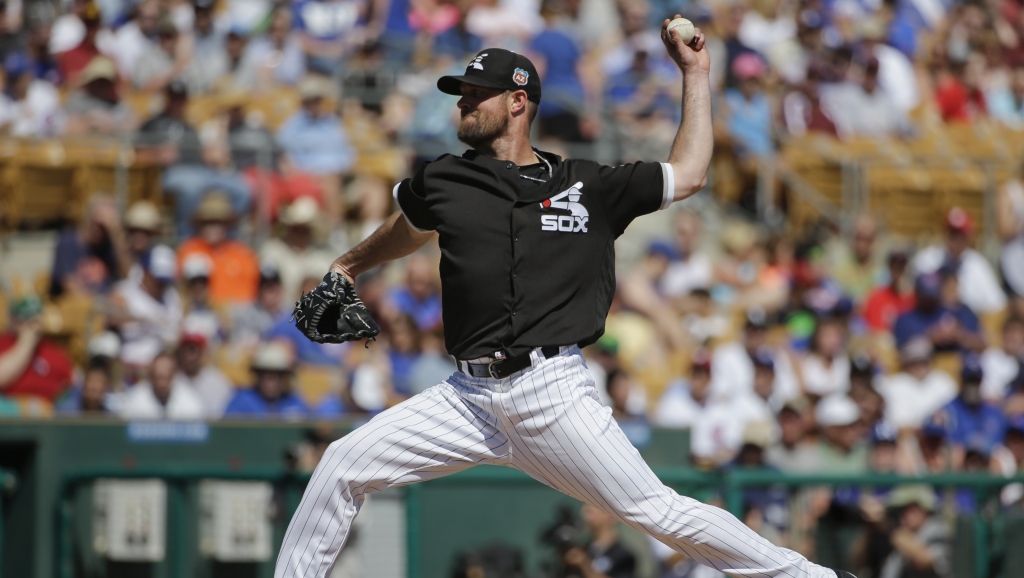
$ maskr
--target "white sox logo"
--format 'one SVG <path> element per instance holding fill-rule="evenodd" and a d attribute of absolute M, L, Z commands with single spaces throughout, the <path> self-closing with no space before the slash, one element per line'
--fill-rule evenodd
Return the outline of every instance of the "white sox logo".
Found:
<path fill-rule="evenodd" d="M 485 53 L 477 56 L 470 62 L 467 68 L 471 68 L 479 70 L 484 70 L 482 63 L 483 59 L 484 59 L 489 55 Z"/>
<path fill-rule="evenodd" d="M 571 215 L 541 215 L 542 231 L 579 232 L 588 233 L 587 225 L 589 218 L 589 214 L 587 210 L 579 201 L 582 195 L 580 190 L 583 186 L 583 182 L 577 182 L 570 188 L 540 203 L 542 209 L 556 208 L 570 211 Z"/>

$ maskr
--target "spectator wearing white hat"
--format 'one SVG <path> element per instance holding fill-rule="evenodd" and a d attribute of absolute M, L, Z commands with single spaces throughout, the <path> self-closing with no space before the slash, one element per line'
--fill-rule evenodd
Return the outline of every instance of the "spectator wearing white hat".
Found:
<path fill-rule="evenodd" d="M 921 427 L 927 418 L 956 397 L 958 388 L 952 377 L 943 371 L 934 369 L 932 364 L 933 350 L 931 343 L 925 336 L 913 339 L 901 348 L 900 353 L 901 371 L 881 380 L 879 391 L 886 400 L 886 420 L 893 426 L 900 430 L 917 429 Z"/>
<path fill-rule="evenodd" d="M 174 251 L 167 246 L 158 245 L 141 259 L 142 275 L 137 278 L 130 278 L 117 284 L 112 299 L 112 323 L 119 328 L 122 340 L 121 358 L 129 375 L 150 364 L 158 353 L 171 346 L 177 341 L 183 316 L 182 300 L 174 285 L 177 269 Z"/>
<path fill-rule="evenodd" d="M 947 525 L 936 513 L 938 502 L 933 489 L 924 485 L 901 486 L 893 491 L 888 502 L 889 508 L 896 511 L 896 524 L 891 524 L 884 518 L 871 520 L 876 528 L 887 534 L 893 548 L 881 567 L 879 578 L 900 578 L 911 576 L 926 578 L 949 578 L 953 576 L 952 559 L 952 535 Z"/>
<path fill-rule="evenodd" d="M 151 201 L 141 200 L 132 204 L 125 214 L 124 223 L 124 228 L 127 234 L 127 244 L 133 263 L 137 263 L 153 246 L 159 235 L 162 227 L 162 220 L 159 209 Z"/>
<path fill-rule="evenodd" d="M 65 393 L 55 406 L 59 415 L 103 415 L 118 414 L 123 402 L 123 385 L 118 382 L 120 375 L 119 359 L 121 348 L 121 341 L 118 335 L 110 330 L 91 336 L 87 345 L 87 359 L 80 382 Z"/>
<path fill-rule="evenodd" d="M 92 58 L 76 79 L 78 87 L 69 94 L 64 109 L 67 115 L 66 134 L 86 134 L 115 135 L 133 130 L 137 122 L 135 115 L 131 108 L 121 100 L 117 90 L 118 77 L 115 61 L 105 56 L 99 55 Z"/>
<path fill-rule="evenodd" d="M 317 270 L 326 271 L 333 262 L 335 255 L 316 243 L 316 230 L 322 211 L 316 200 L 310 197 L 301 197 L 292 203 L 282 212 L 279 222 L 284 228 L 283 235 L 266 240 L 260 252 L 261 263 L 273 266 L 279 274 L 283 293 L 282 297 L 286 304 L 294 303 L 299 297 L 299 289 L 303 279 L 309 271 Z"/>
<path fill-rule="evenodd" d="M 810 427 L 810 405 L 807 397 L 798 397 L 786 403 L 777 415 L 780 436 L 778 442 L 766 449 L 765 459 L 768 464 L 784 472 L 803 472 L 812 471 L 816 466 L 817 455 L 815 445 L 808 435 Z"/>
<path fill-rule="evenodd" d="M 817 458 L 814 462 L 818 471 L 841 474 L 857 474 L 867 471 L 868 463 L 868 448 L 863 442 L 864 432 L 859 423 L 861 415 L 858 405 L 844 393 L 830 395 L 821 399 L 815 408 L 814 416 L 823 436 L 817 446 Z"/>
<path fill-rule="evenodd" d="M 294 355 L 286 343 L 271 341 L 260 346 L 252 358 L 251 367 L 254 377 L 253 387 L 237 390 L 225 409 L 224 416 L 231 418 L 263 418 L 272 417 L 298 419 L 310 413 L 302 399 L 291 391 L 291 384 L 295 364 Z"/>
<path fill-rule="evenodd" d="M 182 274 L 185 284 L 185 293 L 183 297 L 185 316 L 183 320 L 183 327 L 189 327 L 188 332 L 201 335 L 211 344 L 216 345 L 230 333 L 230 319 L 228 311 L 224 305 L 211 302 L 210 296 L 210 276 L 213 265 L 209 257 L 201 253 L 194 253 L 187 256 L 182 262 Z"/>
<path fill-rule="evenodd" d="M 202 400 L 190 386 L 175 381 L 174 377 L 177 369 L 177 363 L 174 356 L 165 352 L 157 354 L 149 366 L 147 379 L 138 383 L 127 391 L 120 413 L 121 418 L 129 420 L 202 420 L 205 416 Z"/>

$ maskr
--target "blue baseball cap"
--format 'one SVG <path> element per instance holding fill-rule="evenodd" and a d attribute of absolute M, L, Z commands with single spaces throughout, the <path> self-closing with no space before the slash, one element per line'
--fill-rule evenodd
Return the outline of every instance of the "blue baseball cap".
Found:
<path fill-rule="evenodd" d="M 1024 434 L 1024 414 L 1020 414 L 1009 417 L 1007 421 L 1007 431 L 1015 431 Z"/>
<path fill-rule="evenodd" d="M 944 412 L 941 410 L 928 419 L 924 424 L 921 431 L 925 436 L 934 437 L 945 438 L 947 434 L 947 430 L 945 425 L 946 417 Z"/>
<path fill-rule="evenodd" d="M 774 359 L 768 350 L 761 348 L 756 351 L 752 357 L 752 360 L 755 367 L 759 367 L 774 371 L 775 367 Z"/>
<path fill-rule="evenodd" d="M 962 359 L 961 380 L 967 382 L 980 382 L 983 378 L 983 370 L 979 356 L 974 352 L 963 354 Z"/>
<path fill-rule="evenodd" d="M 677 260 L 681 258 L 679 251 L 670 243 L 660 240 L 655 240 L 648 245 L 647 252 L 648 255 L 660 255 L 670 260 Z"/>
<path fill-rule="evenodd" d="M 177 267 L 176 256 L 173 250 L 164 245 L 157 245 L 141 257 L 140 264 L 145 272 L 147 272 L 160 282 L 167 283 L 172 283 L 177 275 Z"/>
<path fill-rule="evenodd" d="M 941 291 L 942 279 L 938 273 L 925 273 L 918 276 L 915 282 L 915 291 L 918 295 L 933 298 L 939 298 Z"/>
<path fill-rule="evenodd" d="M 885 443 L 895 443 L 897 436 L 897 431 L 895 427 L 889 423 L 884 421 L 879 421 L 872 429 L 870 439 L 872 444 Z"/>
<path fill-rule="evenodd" d="M 5 72 L 10 76 L 19 76 L 24 73 L 30 71 L 32 67 L 32 62 L 27 53 L 19 51 L 10 53 L 4 58 L 3 65 Z"/>

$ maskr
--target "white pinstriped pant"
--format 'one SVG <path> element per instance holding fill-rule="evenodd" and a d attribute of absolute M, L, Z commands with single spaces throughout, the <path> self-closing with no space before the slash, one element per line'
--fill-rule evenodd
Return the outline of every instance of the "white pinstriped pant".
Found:
<path fill-rule="evenodd" d="M 729 575 L 774 578 L 834 578 L 834 573 L 793 552 L 773 545 L 725 511 L 684 496 L 663 485 L 631 445 L 600 400 L 579 349 L 572 345 L 548 360 L 534 350 L 534 366 L 503 380 L 473 378 L 457 372 L 444 382 L 384 412 L 330 446 L 317 467 L 286 533 L 276 565 L 275 578 L 323 578 L 328 575 L 366 494 L 451 474 L 481 464 L 511 466 L 574 498 L 615 514 L 625 523 L 656 538 L 697 561 Z"/>

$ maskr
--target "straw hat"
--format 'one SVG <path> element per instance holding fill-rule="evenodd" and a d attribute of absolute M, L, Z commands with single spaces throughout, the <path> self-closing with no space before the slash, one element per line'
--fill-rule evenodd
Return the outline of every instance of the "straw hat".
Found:
<path fill-rule="evenodd" d="M 214 190 L 207 193 L 198 206 L 194 214 L 194 220 L 199 221 L 230 221 L 235 219 L 234 209 L 229 198 L 226 193 L 218 190 Z"/>
<path fill-rule="evenodd" d="M 280 218 L 280 222 L 286 226 L 305 225 L 311 225 L 317 218 L 320 212 L 320 208 L 316 201 L 310 197 L 300 197 L 286 208 L 283 212 Z"/>
<path fill-rule="evenodd" d="M 155 232 L 159 231 L 161 227 L 161 217 L 158 209 L 153 203 L 143 200 L 132 204 L 125 216 L 125 222 L 126 228 Z"/>
<path fill-rule="evenodd" d="M 112 82 L 116 81 L 117 75 L 117 70 L 116 65 L 113 60 L 105 56 L 95 56 L 82 71 L 80 74 L 79 81 L 82 86 L 86 85 L 96 80 L 104 79 Z"/>
<path fill-rule="evenodd" d="M 269 342 L 261 345 L 254 354 L 251 363 L 251 368 L 256 371 L 278 371 L 285 372 L 292 371 L 293 367 L 293 356 L 291 350 L 284 344 L 277 342 Z"/>

